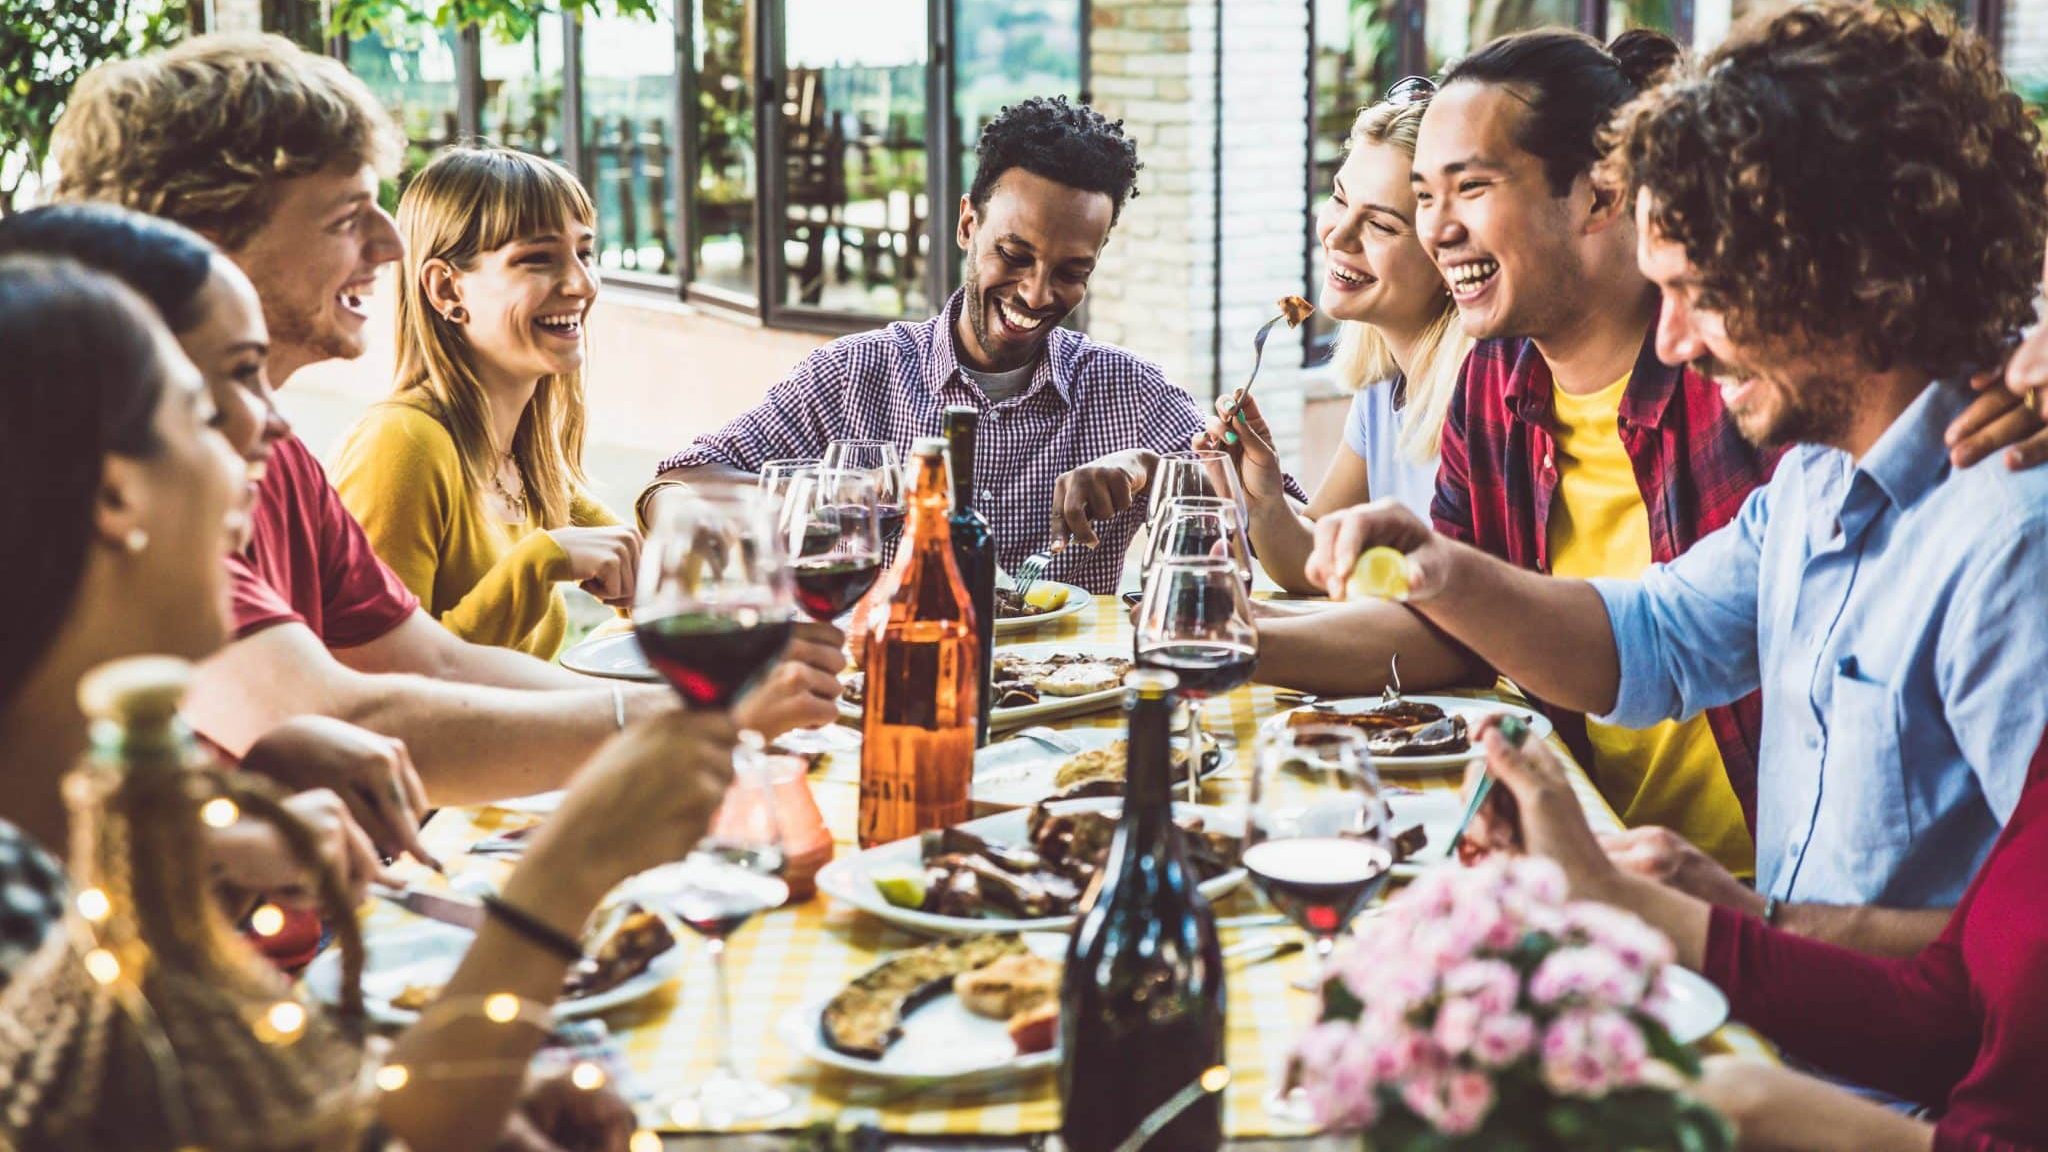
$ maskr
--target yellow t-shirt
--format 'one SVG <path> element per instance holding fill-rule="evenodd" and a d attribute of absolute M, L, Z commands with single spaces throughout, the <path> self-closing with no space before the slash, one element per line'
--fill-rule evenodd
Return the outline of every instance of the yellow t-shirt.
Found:
<path fill-rule="evenodd" d="M 1653 562 L 1646 506 L 1619 431 L 1619 407 L 1629 376 L 1598 392 L 1576 396 L 1554 389 L 1553 428 L 1558 486 L 1546 524 L 1552 572 L 1565 578 L 1637 577 Z M 1591 776 L 1627 825 L 1661 825 L 1676 831 L 1739 876 L 1753 875 L 1755 849 L 1704 713 L 1684 722 L 1663 722 L 1643 731 L 1587 722 L 1594 755 Z"/>
<path fill-rule="evenodd" d="M 416 397 L 403 397 L 373 406 L 349 435 L 337 459 L 332 478 L 345 506 L 361 523 L 374 550 L 420 600 L 429 613 L 463 639 L 552 659 L 562 644 L 567 624 L 567 606 L 557 585 L 570 577 L 568 555 L 534 523 L 512 524 L 499 521 L 468 488 L 452 436 Z M 603 504 L 580 492 L 572 500 L 571 523 L 576 526 L 612 525 L 619 522 Z"/>

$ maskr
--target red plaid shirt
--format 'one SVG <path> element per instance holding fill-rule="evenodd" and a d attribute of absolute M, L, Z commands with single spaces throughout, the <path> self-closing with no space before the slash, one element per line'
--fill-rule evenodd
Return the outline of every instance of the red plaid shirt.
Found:
<path fill-rule="evenodd" d="M 1558 484 L 1551 430 L 1553 383 L 1549 367 L 1530 339 L 1480 341 L 1467 359 L 1446 422 L 1432 516 L 1438 531 L 1523 567 L 1549 573 L 1548 522 Z M 1717 388 L 1688 368 L 1669 367 L 1656 356 L 1654 323 L 1636 362 L 1620 406 L 1620 436 L 1633 466 L 1647 511 L 1653 560 L 1666 563 L 1735 517 L 1748 493 L 1767 482 L 1779 456 L 1752 448 L 1726 416 Z M 1759 695 L 1707 713 L 1727 775 L 1753 831 L 1755 820 L 1755 778 L 1761 716 Z M 1581 762 L 1591 756 L 1582 715 L 1544 706 Z"/>

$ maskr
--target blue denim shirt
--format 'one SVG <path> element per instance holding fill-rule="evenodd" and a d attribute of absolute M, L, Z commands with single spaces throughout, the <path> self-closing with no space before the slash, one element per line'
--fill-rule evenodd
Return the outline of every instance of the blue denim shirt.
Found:
<path fill-rule="evenodd" d="M 1769 484 L 1751 494 L 1736 521 L 1637 581 L 1597 580 L 1619 649 L 1622 688 L 1608 722 L 1638 727 L 1723 704 L 1762 687 L 1763 717 L 1757 801 L 1757 889 L 1787 901 L 1922 908 L 1953 906 L 2014 807 L 2048 719 L 2048 469 L 2013 472 L 1997 459 L 1957 472 L 1948 461 L 1942 433 L 1971 397 L 1963 385 L 1937 383 L 1918 397 L 1859 463 L 1840 450 L 1801 445 L 1786 456 Z"/>

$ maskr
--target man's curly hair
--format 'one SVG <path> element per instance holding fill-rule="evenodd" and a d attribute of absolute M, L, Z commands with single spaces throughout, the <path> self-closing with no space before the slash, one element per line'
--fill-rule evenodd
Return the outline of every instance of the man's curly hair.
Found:
<path fill-rule="evenodd" d="M 1962 32 L 1948 15 L 1836 0 L 1792 9 L 1737 33 L 1705 61 L 1705 72 L 1646 94 L 1622 110 L 1611 131 L 1610 176 L 1650 192 L 1652 227 L 1681 245 L 1698 276 L 1700 305 L 1721 313 L 1734 340 L 1780 347 L 1835 337 L 1874 371 L 1907 365 L 1941 378 L 1998 362 L 2011 336 L 2031 321 L 2048 229 L 2048 183 L 2037 131 L 1981 38 Z"/>
<path fill-rule="evenodd" d="M 372 166 L 383 176 L 394 173 L 404 140 L 365 85 L 336 61 L 315 55 L 276 35 L 215 34 L 197 37 L 162 53 L 100 65 L 80 79 L 53 136 L 52 157 L 60 173 L 54 192 L 59 199 L 108 201 L 184 224 L 233 252 L 268 221 L 277 182 L 345 163 Z"/>
<path fill-rule="evenodd" d="M 1127 199 L 1137 197 L 1136 176 L 1141 167 L 1135 143 L 1124 133 L 1122 120 L 1111 121 L 1087 105 L 1072 104 L 1063 96 L 1030 98 L 1005 108 L 983 128 L 976 150 L 978 165 L 969 196 L 976 209 L 984 209 L 994 185 L 1004 173 L 1016 167 L 1071 188 L 1107 194 L 1113 202 L 1113 224 Z"/>

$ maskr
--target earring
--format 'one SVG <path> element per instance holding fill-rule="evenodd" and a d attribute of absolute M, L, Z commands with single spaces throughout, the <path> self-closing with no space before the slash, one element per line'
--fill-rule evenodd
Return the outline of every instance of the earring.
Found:
<path fill-rule="evenodd" d="M 449 309 L 444 315 L 444 319 L 451 323 L 458 324 L 466 323 L 468 318 L 466 310 L 463 306 L 458 305 Z"/>
<path fill-rule="evenodd" d="M 131 554 L 140 554 L 148 547 L 150 539 L 146 530 L 137 526 L 126 533 L 122 541 L 123 547 Z"/>

